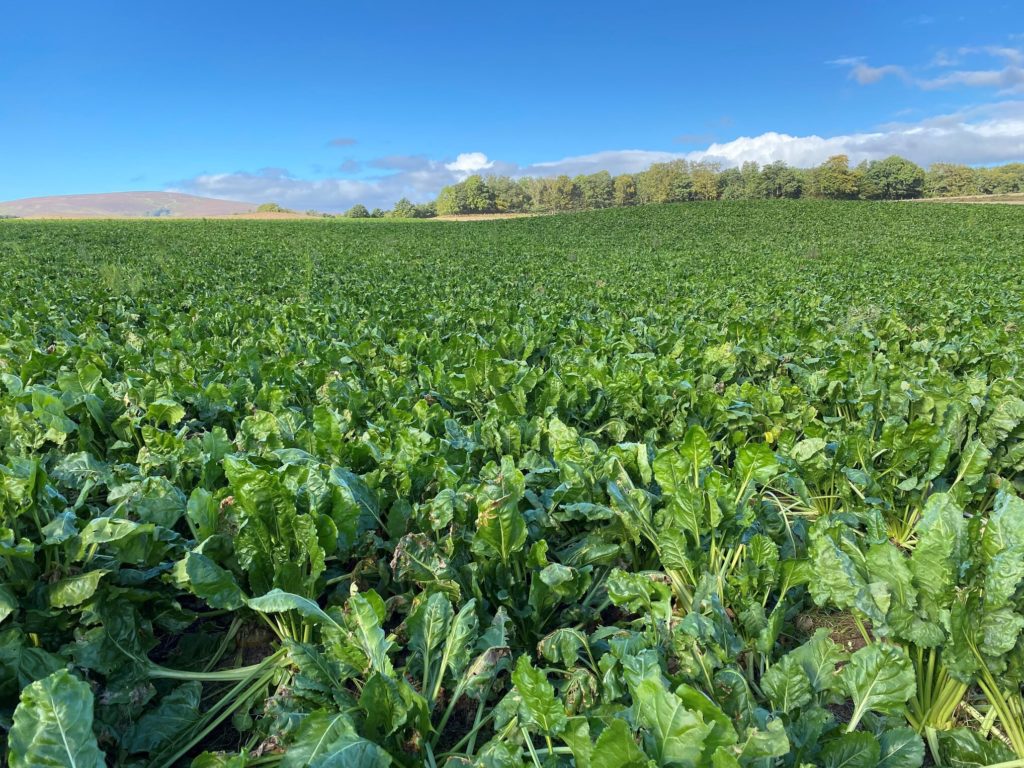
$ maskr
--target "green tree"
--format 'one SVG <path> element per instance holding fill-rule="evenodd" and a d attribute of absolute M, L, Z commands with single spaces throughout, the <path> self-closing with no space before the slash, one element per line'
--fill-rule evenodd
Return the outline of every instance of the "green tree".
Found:
<path fill-rule="evenodd" d="M 613 189 L 613 201 L 615 206 L 631 206 L 637 204 L 637 194 L 636 181 L 634 176 L 630 174 L 622 174 L 614 178 Z"/>
<path fill-rule="evenodd" d="M 965 165 L 943 163 L 936 163 L 931 166 L 926 174 L 925 185 L 926 196 L 935 197 L 956 196 L 978 194 L 975 170 Z"/>
<path fill-rule="evenodd" d="M 846 154 L 830 156 L 824 163 L 813 170 L 812 177 L 813 192 L 815 196 L 828 199 L 854 199 L 858 194 L 857 174 L 849 168 L 849 159 Z"/>
<path fill-rule="evenodd" d="M 720 198 L 724 200 L 737 200 L 746 198 L 746 191 L 743 176 L 739 168 L 726 168 L 719 175 Z"/>
<path fill-rule="evenodd" d="M 416 206 L 406 198 L 403 197 L 395 203 L 391 211 L 388 215 L 394 218 L 415 218 Z"/>
<path fill-rule="evenodd" d="M 717 200 L 720 193 L 718 173 L 719 165 L 712 163 L 702 162 L 691 166 L 690 173 L 692 180 L 693 197 L 698 200 Z"/>
<path fill-rule="evenodd" d="M 894 155 L 882 160 L 869 162 L 862 168 L 861 196 L 866 198 L 891 200 L 917 198 L 923 195 L 925 183 L 925 172 L 921 167 L 906 159 Z"/>
<path fill-rule="evenodd" d="M 257 212 L 284 213 L 291 213 L 295 212 L 281 206 L 275 202 L 268 202 L 258 206 Z"/>
<path fill-rule="evenodd" d="M 1004 194 L 1024 191 L 1024 163 L 1011 163 L 1006 165 L 989 168 L 980 168 L 975 171 L 975 184 L 980 194 Z"/>
<path fill-rule="evenodd" d="M 494 194 L 484 179 L 478 175 L 472 175 L 461 182 L 462 212 L 467 213 L 492 213 L 496 211 Z"/>
<path fill-rule="evenodd" d="M 598 209 L 613 206 L 615 193 L 613 179 L 607 171 L 601 171 L 594 174 L 577 176 L 574 182 L 580 193 L 581 199 L 581 207 L 587 209 Z"/>
<path fill-rule="evenodd" d="M 349 218 L 366 218 L 370 217 L 370 213 L 364 205 L 360 204 L 354 204 L 344 215 Z"/>
<path fill-rule="evenodd" d="M 748 161 L 743 163 L 740 169 L 740 174 L 742 178 L 744 191 L 744 197 L 747 199 L 760 199 L 766 197 L 765 180 L 757 163 L 752 161 Z"/>
<path fill-rule="evenodd" d="M 493 193 L 495 211 L 503 213 L 515 213 L 529 211 L 531 203 L 528 187 L 519 181 L 506 176 L 496 176 L 488 179 L 488 185 Z"/>
<path fill-rule="evenodd" d="M 779 160 L 762 167 L 760 174 L 761 178 L 761 186 L 764 196 L 770 198 L 800 198 L 803 191 L 803 181 L 799 172 Z"/>
<path fill-rule="evenodd" d="M 440 192 L 435 202 L 436 210 L 439 215 L 456 215 L 464 213 L 464 198 L 461 185 L 446 185 Z"/>
<path fill-rule="evenodd" d="M 653 164 L 647 171 L 637 174 L 637 195 L 639 203 L 663 203 L 684 201 L 690 199 L 693 188 L 693 181 L 689 171 L 689 166 L 685 160 L 678 160 L 670 162 Z"/>

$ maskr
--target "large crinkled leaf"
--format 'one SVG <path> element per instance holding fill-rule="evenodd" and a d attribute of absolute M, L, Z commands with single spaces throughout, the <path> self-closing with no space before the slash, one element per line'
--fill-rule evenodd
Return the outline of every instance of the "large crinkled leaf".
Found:
<path fill-rule="evenodd" d="M 212 608 L 230 610 L 238 609 L 244 603 L 245 598 L 232 573 L 218 564 L 201 552 L 193 550 L 178 565 L 179 582 L 194 594 L 207 602 Z"/>
<path fill-rule="evenodd" d="M 632 689 L 636 722 L 646 732 L 647 753 L 655 758 L 660 766 L 695 766 L 705 748 L 705 742 L 712 729 L 699 714 L 687 708 L 679 697 L 665 689 L 664 685 L 658 680 L 644 679 Z"/>
<path fill-rule="evenodd" d="M 912 728 L 905 727 L 901 728 L 888 728 L 879 735 L 881 753 L 878 768 L 920 768 L 923 764 L 925 752 L 923 739 Z"/>
<path fill-rule="evenodd" d="M 988 449 L 994 449 L 1013 431 L 1024 421 L 1024 401 L 1015 396 L 1006 396 L 999 400 L 986 419 L 979 424 L 979 433 L 983 442 Z"/>
<path fill-rule="evenodd" d="M 4 584 L 0 584 L 0 624 L 18 608 L 18 600 L 13 590 L 8 586 Z"/>
<path fill-rule="evenodd" d="M 520 717 L 526 725 L 545 735 L 557 735 L 565 728 L 567 721 L 565 709 L 555 695 L 554 690 L 543 671 L 535 668 L 526 655 L 521 655 L 512 674 L 512 680 L 521 698 Z"/>
<path fill-rule="evenodd" d="M 1024 500 L 1001 491 L 997 496 L 993 509 L 987 521 L 982 541 L 982 549 L 985 560 L 984 601 L 987 609 L 995 610 L 1006 606 L 1024 578 Z"/>
<path fill-rule="evenodd" d="M 471 599 L 462 606 L 452 622 L 446 641 L 439 674 L 443 678 L 447 672 L 456 679 L 462 676 L 470 661 L 473 646 L 476 641 L 479 625 L 476 609 L 476 599 Z"/>
<path fill-rule="evenodd" d="M 859 732 L 845 734 L 829 741 L 825 744 L 820 753 L 817 764 L 823 768 L 877 768 L 881 754 L 881 746 L 878 739 L 872 734 Z"/>
<path fill-rule="evenodd" d="M 146 417 L 159 425 L 171 427 L 179 423 L 185 417 L 185 411 L 184 407 L 173 399 L 164 397 L 155 400 L 147 407 Z"/>
<path fill-rule="evenodd" d="M 360 694 L 358 704 L 365 714 L 364 727 L 366 735 L 378 742 L 391 735 L 407 721 L 408 709 L 399 686 L 406 685 L 405 681 L 397 682 L 393 679 L 375 672 L 367 680 Z"/>
<path fill-rule="evenodd" d="M 765 443 L 750 443 L 739 448 L 736 453 L 734 468 L 737 479 L 741 487 L 747 487 L 753 483 L 763 484 L 768 482 L 777 474 L 779 467 L 778 461 L 770 446 Z"/>
<path fill-rule="evenodd" d="M 761 687 L 777 710 L 788 713 L 810 702 L 812 697 L 812 687 L 810 679 L 797 658 L 792 653 L 785 656 L 768 670 L 761 678 Z"/>
<path fill-rule="evenodd" d="M 813 567 L 813 575 L 808 584 L 811 595 L 818 605 L 831 605 L 837 608 L 858 611 L 874 623 L 881 624 L 885 621 L 885 611 L 879 603 L 879 594 L 866 579 L 864 574 L 847 551 L 840 547 L 827 532 L 815 532 L 812 536 L 809 553 Z"/>
<path fill-rule="evenodd" d="M 386 768 L 392 764 L 390 756 L 377 745 L 359 736 L 347 715 L 319 710 L 306 715 L 297 729 L 280 763 L 283 768 Z"/>
<path fill-rule="evenodd" d="M 938 731 L 937 737 L 944 766 L 951 768 L 986 768 L 993 765 L 1011 762 L 1014 758 L 1014 754 L 1009 748 L 996 738 L 986 738 L 976 730 L 964 726 L 946 731 Z"/>
<path fill-rule="evenodd" d="M 963 512 L 948 494 L 938 493 L 929 497 L 916 528 L 917 542 L 911 555 L 909 565 L 919 597 L 934 614 L 950 606 L 960 567 L 964 561 L 965 537 L 965 526 Z"/>
<path fill-rule="evenodd" d="M 594 750 L 591 757 L 590 768 L 646 768 L 648 763 L 646 756 L 637 744 L 629 727 L 623 720 L 615 719 L 601 732 L 594 746 Z"/>
<path fill-rule="evenodd" d="M 65 608 L 78 606 L 93 596 L 97 589 L 100 581 L 109 571 L 103 569 L 99 569 L 68 577 L 54 583 L 48 589 L 50 607 L 57 608 Z"/>
<path fill-rule="evenodd" d="M 818 692 L 839 690 L 841 686 L 836 666 L 847 659 L 847 654 L 839 645 L 832 640 L 828 628 L 818 628 L 811 639 L 787 655 L 798 662 L 806 675 L 814 691 Z"/>
<path fill-rule="evenodd" d="M 331 516 L 338 528 L 338 548 L 340 553 L 347 554 L 365 532 L 373 529 L 379 520 L 379 511 L 378 502 L 373 492 L 358 475 L 342 467 L 332 467 L 329 476 L 329 483 L 331 490 Z"/>
<path fill-rule="evenodd" d="M 844 689 L 853 701 L 854 709 L 850 719 L 850 729 L 869 711 L 885 714 L 899 714 L 908 700 L 916 692 L 916 679 L 911 661 L 902 648 L 876 642 L 861 648 L 852 655 L 848 664 L 842 669 L 840 676 Z"/>
<path fill-rule="evenodd" d="M 484 485 L 484 492 L 477 500 L 478 513 L 473 544 L 474 552 L 486 556 L 496 556 L 503 563 L 509 563 L 512 554 L 521 550 L 527 541 L 526 523 L 518 507 L 524 492 L 524 480 L 511 458 L 505 457 L 502 461 L 498 483 Z"/>
<path fill-rule="evenodd" d="M 981 440 L 975 439 L 967 443 L 961 453 L 960 461 L 957 473 L 956 482 L 962 481 L 969 486 L 975 485 L 983 479 L 987 467 L 992 455 L 991 451 L 987 448 Z"/>
<path fill-rule="evenodd" d="M 317 580 L 324 570 L 326 553 L 320 543 L 319 532 L 314 515 L 298 513 L 293 492 L 289 489 L 280 475 L 260 469 L 247 460 L 239 457 L 226 457 L 224 464 L 234 497 L 240 525 L 235 541 L 235 551 L 239 564 L 248 577 L 250 593 L 261 594 L 275 587 L 295 594 L 312 595 Z"/>
<path fill-rule="evenodd" d="M 418 654 L 425 664 L 432 655 L 446 640 L 453 617 L 452 607 L 447 598 L 441 593 L 433 593 L 412 612 L 407 620 L 409 635 L 409 649 Z"/>
<path fill-rule="evenodd" d="M 89 686 L 64 669 L 29 685 L 21 693 L 20 700 L 13 716 L 13 725 L 9 734 L 8 757 L 12 768 L 36 768 L 43 766 L 74 768 L 105 768 L 105 762 L 92 729 L 93 717 L 93 697 Z"/>
<path fill-rule="evenodd" d="M 354 638 L 369 662 L 370 669 L 390 677 L 394 672 L 388 653 L 392 646 L 381 626 L 381 620 L 373 606 L 364 595 L 357 593 L 350 597 L 347 604 L 348 615 Z"/>

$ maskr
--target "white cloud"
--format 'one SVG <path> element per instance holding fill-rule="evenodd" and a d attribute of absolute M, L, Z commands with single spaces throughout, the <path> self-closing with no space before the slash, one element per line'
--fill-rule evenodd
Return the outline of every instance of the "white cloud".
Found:
<path fill-rule="evenodd" d="M 480 152 L 460 153 L 454 161 L 445 165 L 448 170 L 461 175 L 467 176 L 490 169 L 494 166 L 494 162 L 489 160 L 485 154 Z"/>
<path fill-rule="evenodd" d="M 365 165 L 392 172 L 365 178 L 299 179 L 283 169 L 265 169 L 255 172 L 206 174 L 178 183 L 170 190 L 256 203 L 274 201 L 289 208 L 341 211 L 358 202 L 371 207 L 390 208 L 401 196 L 420 202 L 434 198 L 441 187 L 457 182 L 476 171 L 520 176 L 574 175 L 606 170 L 613 174 L 639 172 L 654 163 L 678 159 L 715 161 L 725 166 L 737 166 L 749 160 L 763 164 L 780 160 L 797 167 L 815 166 L 833 154 L 848 154 L 853 163 L 898 154 L 923 165 L 939 162 L 982 164 L 1024 160 L 1024 101 L 1007 101 L 914 122 L 896 123 L 871 131 L 825 137 L 768 132 L 710 144 L 706 149 L 687 152 L 633 149 L 605 151 L 524 165 L 493 160 L 478 152 L 460 154 L 455 160 L 432 160 L 424 156 L 395 156 L 374 160 Z"/>

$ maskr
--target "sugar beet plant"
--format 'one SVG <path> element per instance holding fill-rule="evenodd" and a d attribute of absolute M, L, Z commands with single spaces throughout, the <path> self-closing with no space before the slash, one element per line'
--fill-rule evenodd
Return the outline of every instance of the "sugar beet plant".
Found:
<path fill-rule="evenodd" d="M 648 208 L 481 224 L 345 222 L 4 223 L 0 229 L 0 732 L 11 767 L 329 766 L 638 768 L 1024 766 L 1024 385 L 1021 380 L 1024 222 L 1013 208 L 884 204 L 726 203 Z"/>

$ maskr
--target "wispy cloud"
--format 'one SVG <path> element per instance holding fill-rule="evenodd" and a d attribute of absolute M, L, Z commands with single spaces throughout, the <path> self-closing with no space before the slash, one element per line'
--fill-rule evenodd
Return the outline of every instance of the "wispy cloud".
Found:
<path fill-rule="evenodd" d="M 328 143 L 328 146 L 339 148 L 350 147 L 358 143 L 356 139 L 351 137 L 340 137 L 331 139 Z"/>
<path fill-rule="evenodd" d="M 910 68 L 899 64 L 869 65 L 863 57 L 847 57 L 835 60 L 829 63 L 849 68 L 849 77 L 862 85 L 872 85 L 888 77 L 896 77 L 908 85 L 930 91 L 962 87 L 994 90 L 1003 95 L 1024 93 L 1024 50 L 1007 46 L 990 45 L 977 47 L 960 47 L 955 55 L 946 50 L 938 52 L 926 68 L 948 70 L 939 74 L 927 76 L 915 76 Z M 986 63 L 1002 60 L 1002 66 L 952 69 L 969 60 L 987 59 Z"/>

